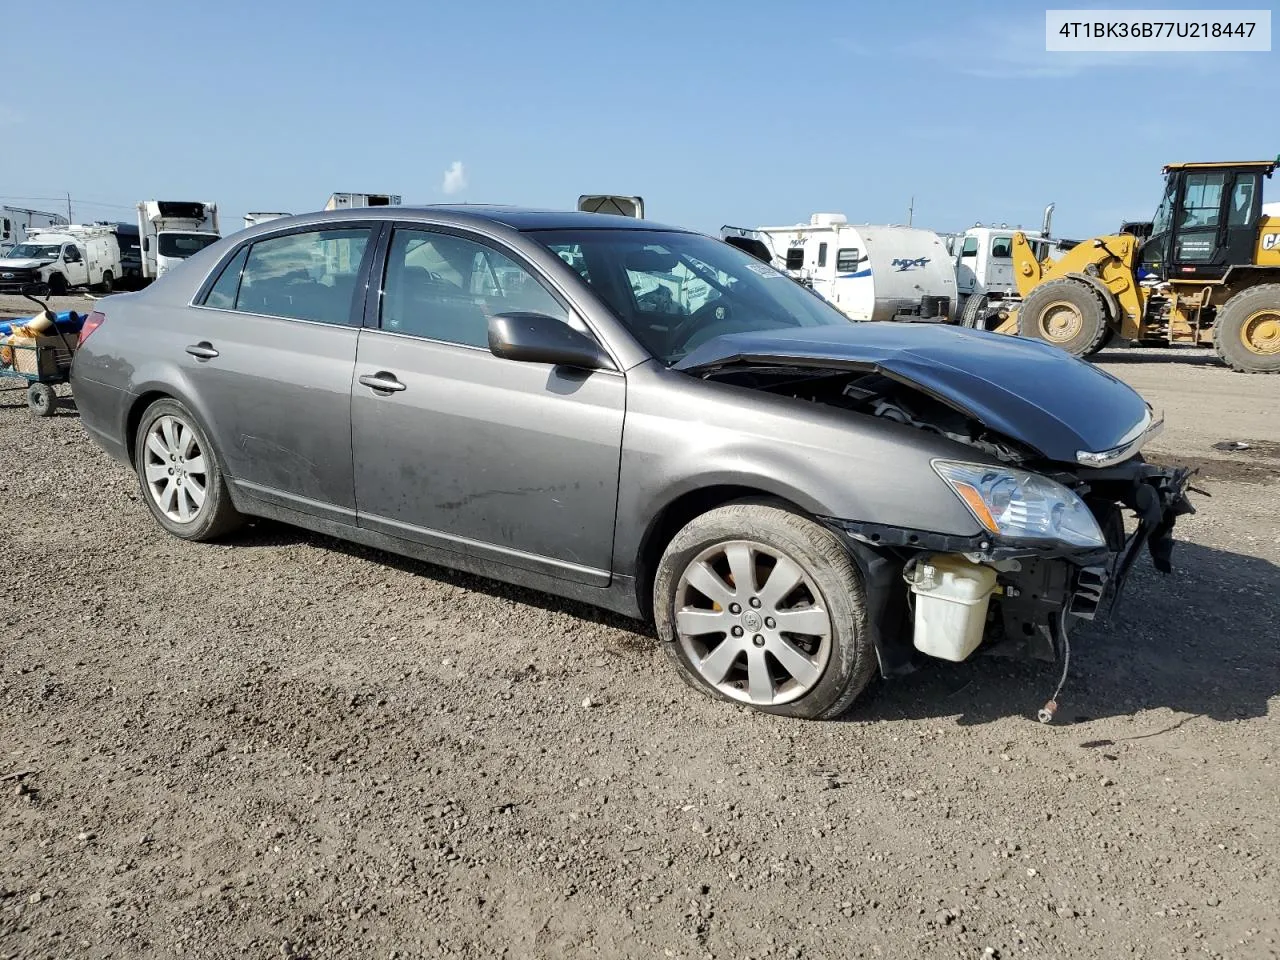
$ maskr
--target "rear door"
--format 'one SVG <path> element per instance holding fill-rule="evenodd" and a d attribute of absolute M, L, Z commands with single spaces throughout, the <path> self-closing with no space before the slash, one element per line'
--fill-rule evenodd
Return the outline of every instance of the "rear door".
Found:
<path fill-rule="evenodd" d="M 390 535 L 577 582 L 606 586 L 610 577 L 626 382 L 621 372 L 582 372 L 539 363 L 514 362 L 496 357 L 487 348 L 487 319 L 498 312 L 525 311 L 549 314 L 586 331 L 569 308 L 515 252 L 467 232 L 397 227 L 387 247 L 383 287 L 360 336 L 351 406 L 356 497 L 361 525 Z"/>
<path fill-rule="evenodd" d="M 367 271 L 379 226 L 369 223 L 344 223 L 337 227 L 299 229 L 246 244 L 230 259 L 184 323 L 180 343 L 175 343 L 190 390 L 197 400 L 227 470 L 241 491 L 273 504 L 347 523 L 356 523 L 350 439 L 350 393 Z"/>

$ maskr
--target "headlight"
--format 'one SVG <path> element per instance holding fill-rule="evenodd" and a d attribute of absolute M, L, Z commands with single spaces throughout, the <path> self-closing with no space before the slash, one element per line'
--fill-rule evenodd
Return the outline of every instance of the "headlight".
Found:
<path fill-rule="evenodd" d="M 1080 547 L 1098 547 L 1106 544 L 1095 517 L 1078 495 L 1059 483 L 1033 473 L 978 464 L 940 460 L 934 460 L 933 467 L 963 501 L 978 522 L 990 533 L 1011 539 L 1056 540 Z"/>

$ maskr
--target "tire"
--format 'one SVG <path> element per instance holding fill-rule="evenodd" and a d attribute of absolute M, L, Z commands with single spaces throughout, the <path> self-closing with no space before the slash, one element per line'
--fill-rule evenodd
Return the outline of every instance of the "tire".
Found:
<path fill-rule="evenodd" d="M 868 625 L 862 580 L 848 552 L 833 533 L 810 519 L 773 504 L 742 502 L 716 508 L 692 520 L 669 543 L 658 566 L 653 593 L 655 623 L 665 651 L 688 684 L 712 697 L 745 704 L 761 712 L 805 719 L 831 719 L 844 713 L 872 679 L 877 660 Z M 758 581 L 741 590 L 731 584 L 735 566 Z M 791 623 L 808 631 L 783 631 L 788 616 Z M 771 595 L 793 582 L 797 585 L 780 596 Z"/>
<path fill-rule="evenodd" d="M 232 531 L 244 520 L 231 502 L 217 457 L 204 431 L 184 405 L 172 399 L 161 399 L 148 407 L 140 421 L 134 445 L 134 463 L 144 501 L 159 524 L 173 536 L 192 541 L 209 541 Z M 198 458 L 200 470 L 190 467 Z M 154 432 L 157 444 L 150 443 Z"/>
<path fill-rule="evenodd" d="M 1084 356 L 1091 357 L 1095 355 L 1110 346 L 1116 338 L 1116 334 L 1111 327 L 1107 327 L 1105 334 L 1101 340 L 1089 353 Z"/>
<path fill-rule="evenodd" d="M 103 275 L 102 280 L 98 287 L 99 291 L 104 294 L 108 295 L 112 293 L 114 289 L 114 278 L 111 271 L 105 271 Z"/>
<path fill-rule="evenodd" d="M 972 295 L 966 299 L 961 318 L 961 325 L 973 329 L 986 330 L 986 314 L 989 303 L 988 297 L 981 295 Z"/>
<path fill-rule="evenodd" d="M 1096 352 L 1109 328 L 1106 306 L 1100 295 L 1087 284 L 1071 279 L 1059 279 L 1040 284 L 1025 298 L 1018 312 L 1018 332 L 1020 336 L 1047 342 L 1077 357 L 1084 357 Z"/>
<path fill-rule="evenodd" d="M 1214 345 L 1216 353 L 1223 362 L 1238 372 L 1270 374 L 1280 373 L 1280 283 L 1258 284 L 1237 293 L 1218 310 L 1214 328 Z"/>
<path fill-rule="evenodd" d="M 55 390 L 51 385 L 38 382 L 32 382 L 27 389 L 27 403 L 33 415 L 37 417 L 51 417 L 55 415 L 57 408 L 57 395 Z"/>
<path fill-rule="evenodd" d="M 59 273 L 55 273 L 50 276 L 48 283 L 49 291 L 51 296 L 62 296 L 66 295 L 68 288 L 66 277 Z"/>

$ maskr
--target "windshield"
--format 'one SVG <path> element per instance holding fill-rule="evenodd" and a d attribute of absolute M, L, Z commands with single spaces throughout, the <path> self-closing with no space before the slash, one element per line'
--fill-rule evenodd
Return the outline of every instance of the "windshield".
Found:
<path fill-rule="evenodd" d="M 186 259 L 206 247 L 218 241 L 220 237 L 208 234 L 161 233 L 158 237 L 158 252 L 161 257 Z"/>
<path fill-rule="evenodd" d="M 574 231 L 536 231 L 529 234 L 567 262 L 600 295 L 635 336 L 655 356 L 669 366 L 709 339 L 733 333 L 843 324 L 851 321 L 815 294 L 780 271 L 725 243 L 701 235 L 642 230 L 578 230 Z"/>
<path fill-rule="evenodd" d="M 61 248 L 60 244 L 46 244 L 22 243 L 13 247 L 8 256 L 14 259 L 57 259 Z"/>

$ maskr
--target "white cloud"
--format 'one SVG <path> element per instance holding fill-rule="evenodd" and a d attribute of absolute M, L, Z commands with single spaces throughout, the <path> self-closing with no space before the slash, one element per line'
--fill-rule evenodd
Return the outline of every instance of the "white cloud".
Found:
<path fill-rule="evenodd" d="M 468 183 L 463 163 L 455 160 L 444 172 L 442 187 L 443 192 L 449 196 L 460 192 L 466 188 Z"/>

